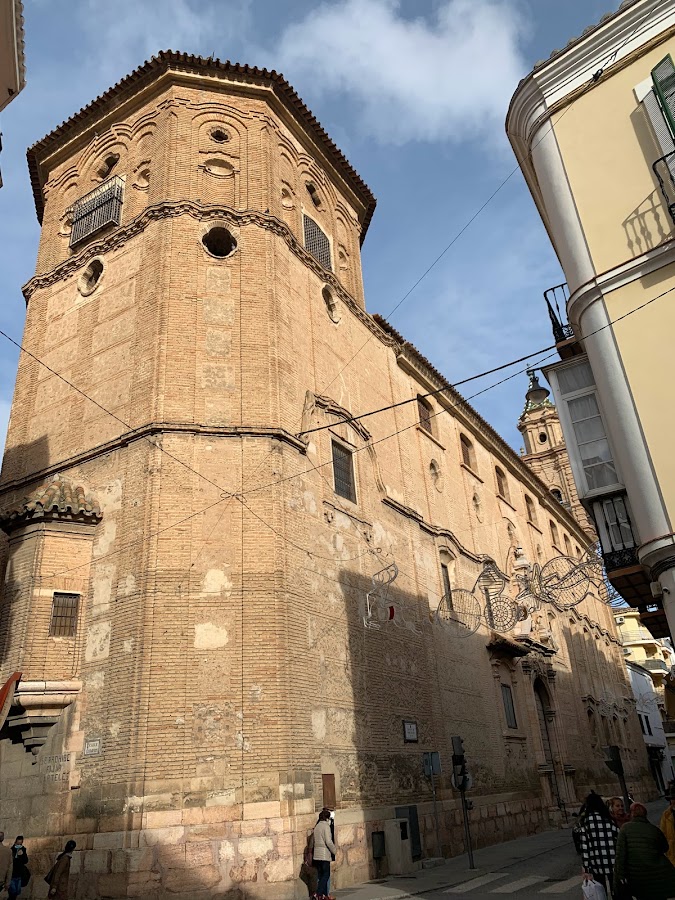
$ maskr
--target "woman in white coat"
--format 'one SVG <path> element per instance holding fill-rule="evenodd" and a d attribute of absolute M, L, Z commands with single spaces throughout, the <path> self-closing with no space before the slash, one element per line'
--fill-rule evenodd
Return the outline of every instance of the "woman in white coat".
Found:
<path fill-rule="evenodd" d="M 318 873 L 318 881 L 317 894 L 318 898 L 328 898 L 328 884 L 330 877 L 330 867 L 331 859 L 336 853 L 336 848 L 331 836 L 330 821 L 330 812 L 325 809 L 320 813 L 318 822 L 314 830 L 313 864 Z"/>

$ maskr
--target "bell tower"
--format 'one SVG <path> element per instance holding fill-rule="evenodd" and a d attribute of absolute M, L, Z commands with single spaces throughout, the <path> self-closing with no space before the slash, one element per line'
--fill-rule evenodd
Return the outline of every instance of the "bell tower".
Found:
<path fill-rule="evenodd" d="M 529 380 L 525 405 L 517 424 L 519 430 L 523 436 L 524 448 L 520 453 L 523 459 L 537 476 L 545 483 L 556 500 L 569 509 L 585 530 L 594 535 L 595 530 L 578 498 L 557 409 L 550 399 L 550 391 L 540 384 L 536 371 L 531 369 L 527 373 Z"/>
<path fill-rule="evenodd" d="M 347 360 L 353 351 L 337 337 L 371 324 L 364 310 L 359 249 L 375 206 L 373 195 L 287 82 L 278 73 L 168 51 L 144 64 L 28 150 L 28 161 L 41 233 L 36 272 L 25 287 L 26 324 L 0 484 L 0 526 L 4 531 L 5 580 L 0 606 L 0 687 L 15 671 L 23 674 L 0 742 L 0 778 L 12 779 L 18 800 L 3 804 L 2 826 L 31 837 L 51 856 L 66 835 L 77 835 L 87 896 L 163 896 L 200 892 L 284 897 L 294 888 L 294 831 L 321 806 L 321 761 L 306 704 L 307 659 L 298 654 L 293 635 L 307 632 L 307 611 L 318 598 L 297 575 L 307 567 L 305 517 L 285 495 L 287 478 L 308 468 L 308 444 L 298 438 L 307 391 L 330 381 L 324 349 L 330 345 Z"/>

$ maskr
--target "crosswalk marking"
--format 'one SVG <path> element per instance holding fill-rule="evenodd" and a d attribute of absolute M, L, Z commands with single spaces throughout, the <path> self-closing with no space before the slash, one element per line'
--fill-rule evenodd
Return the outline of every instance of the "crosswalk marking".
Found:
<path fill-rule="evenodd" d="M 463 893 L 488 884 L 500 878 L 504 878 L 509 873 L 488 873 L 472 880 L 452 887 L 444 891 L 445 894 Z"/>
<path fill-rule="evenodd" d="M 496 888 L 495 888 L 490 892 L 497 894 L 505 894 L 514 893 L 519 890 L 547 880 L 546 876 L 526 876 L 516 881 Z"/>
<path fill-rule="evenodd" d="M 556 883 L 542 889 L 539 893 L 546 894 L 562 894 L 575 887 L 580 887 L 581 883 L 581 875 L 576 875 L 563 882 Z"/>

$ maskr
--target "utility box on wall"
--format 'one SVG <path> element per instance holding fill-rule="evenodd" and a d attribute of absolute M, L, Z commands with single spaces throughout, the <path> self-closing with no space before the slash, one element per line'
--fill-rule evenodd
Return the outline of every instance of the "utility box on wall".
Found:
<path fill-rule="evenodd" d="M 412 855 L 409 823 L 408 819 L 392 819 L 384 822 L 384 829 L 387 861 L 389 873 L 395 875 L 408 874 L 414 870 Z"/>

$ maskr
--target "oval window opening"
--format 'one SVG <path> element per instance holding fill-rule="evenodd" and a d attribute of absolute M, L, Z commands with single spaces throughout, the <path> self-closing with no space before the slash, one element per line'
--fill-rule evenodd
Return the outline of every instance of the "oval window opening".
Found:
<path fill-rule="evenodd" d="M 229 136 L 225 130 L 221 128 L 215 128 L 210 132 L 210 136 L 212 140 L 218 143 L 224 143 L 229 140 Z"/>
<path fill-rule="evenodd" d="M 94 259 L 87 267 L 83 273 L 78 283 L 78 288 L 81 294 L 86 296 L 92 293 L 95 289 L 99 282 L 103 272 L 103 263 L 98 259 Z"/>
<path fill-rule="evenodd" d="M 225 258 L 231 255 L 237 247 L 237 243 L 231 233 L 225 227 L 213 227 L 203 236 L 202 241 L 204 247 L 211 255 L 217 258 Z"/>

